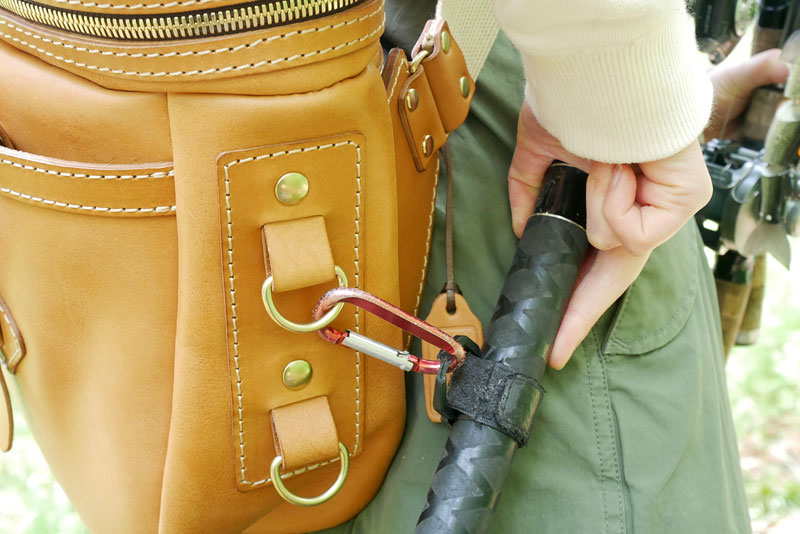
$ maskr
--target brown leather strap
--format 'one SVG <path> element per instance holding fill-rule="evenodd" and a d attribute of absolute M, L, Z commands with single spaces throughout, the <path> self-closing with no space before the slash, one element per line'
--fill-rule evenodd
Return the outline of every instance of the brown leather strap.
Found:
<path fill-rule="evenodd" d="M 423 49 L 431 51 L 428 57 L 422 62 L 444 130 L 448 134 L 462 124 L 468 115 L 471 99 L 475 91 L 475 85 L 469 73 L 461 49 L 453 37 L 446 22 L 440 18 L 428 21 L 420 39 L 413 48 L 412 55 L 417 56 Z M 466 96 L 462 91 L 461 83 L 467 83 Z M 443 33 L 449 36 L 443 39 Z"/>
<path fill-rule="evenodd" d="M 337 457 L 339 440 L 327 397 L 320 396 L 273 409 L 270 413 L 273 436 L 277 453 L 283 458 L 282 466 L 285 471 L 290 471 Z"/>
<path fill-rule="evenodd" d="M 367 292 L 354 288 L 336 288 L 327 292 L 319 301 L 312 312 L 312 320 L 317 320 L 333 307 L 340 302 L 346 302 L 357 306 L 373 314 L 422 340 L 450 353 L 455 357 L 453 368 L 461 364 L 465 356 L 464 348 L 451 337 L 441 330 L 407 313 L 390 303 Z M 347 336 L 348 332 L 341 332 L 329 326 L 318 331 L 321 337 L 335 344 L 341 344 Z M 432 372 L 427 366 L 432 363 L 436 363 L 436 370 L 439 362 L 431 362 L 427 360 L 419 360 L 420 368 L 411 370 L 422 372 Z"/>
<path fill-rule="evenodd" d="M 327 282 L 334 278 L 334 262 L 323 217 L 316 216 L 307 218 L 267 224 L 262 227 L 262 235 L 265 264 L 267 275 L 273 275 L 273 292 L 290 291 Z"/>
<path fill-rule="evenodd" d="M 444 154 L 447 177 L 446 212 L 445 256 L 446 262 L 446 280 L 444 288 L 446 295 L 446 309 L 448 313 L 455 313 L 456 309 L 455 293 L 459 290 L 454 278 L 454 246 L 453 242 L 454 210 L 453 176 L 452 167 L 452 156 L 449 148 L 446 144 L 441 150 Z"/>
<path fill-rule="evenodd" d="M 424 171 L 436 152 L 446 141 L 446 135 L 429 82 L 425 74 L 424 67 L 420 66 L 406 81 L 401 90 L 402 97 L 398 102 L 400 120 L 418 173 Z"/>

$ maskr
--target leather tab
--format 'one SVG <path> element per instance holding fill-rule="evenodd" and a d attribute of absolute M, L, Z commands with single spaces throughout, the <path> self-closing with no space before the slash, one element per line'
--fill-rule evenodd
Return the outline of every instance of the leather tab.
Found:
<path fill-rule="evenodd" d="M 446 294 L 442 293 L 435 300 L 428 315 L 424 320 L 430 324 L 442 330 L 451 336 L 463 335 L 475 342 L 479 347 L 483 345 L 484 340 L 481 322 L 473 313 L 469 307 L 465 298 L 459 294 L 455 295 L 456 312 L 451 314 L 446 311 Z M 442 423 L 442 416 L 433 408 L 433 399 L 436 375 L 424 375 L 424 390 L 426 411 L 430 420 L 435 423 Z M 425 359 L 435 360 L 440 350 L 429 343 L 422 342 L 422 354 Z"/>
<path fill-rule="evenodd" d="M 423 46 L 432 47 L 432 52 L 422 63 L 424 70 L 435 100 L 440 118 L 445 132 L 450 133 L 463 123 L 468 114 L 472 98 L 475 92 L 475 84 L 470 75 L 462 52 L 444 20 L 433 19 L 427 22 L 422 38 L 414 48 L 414 56 Z M 446 32 L 449 36 L 449 49 L 445 52 L 442 47 L 442 32 Z M 465 98 L 460 85 L 462 77 L 466 79 L 469 89 Z"/>
<path fill-rule="evenodd" d="M 273 292 L 289 291 L 321 284 L 332 280 L 334 276 L 334 263 L 324 219 L 320 215 L 297 220 L 283 221 L 262 226 L 262 238 L 266 271 L 273 276 Z"/>
<path fill-rule="evenodd" d="M 18 366 L 26 354 L 26 348 L 20 331 L 8 306 L 4 299 L 0 295 L 0 346 L 2 362 L 9 372 L 15 373 Z"/>
<path fill-rule="evenodd" d="M 275 408 L 270 412 L 273 436 L 277 453 L 283 460 L 282 466 L 285 471 L 291 471 L 312 464 L 338 457 L 339 451 L 338 447 L 339 439 L 326 395 Z"/>
<path fill-rule="evenodd" d="M 419 172 L 424 171 L 438 150 L 447 140 L 438 112 L 436 103 L 423 66 L 420 66 L 408 79 L 403 86 L 399 96 L 398 105 L 400 119 L 416 167 Z M 408 105 L 406 97 L 412 89 L 416 92 L 416 106 L 411 110 Z M 423 144 L 429 135 L 431 139 L 428 152 L 423 148 Z"/>
<path fill-rule="evenodd" d="M 25 354 L 25 346 L 18 328 L 4 299 L 0 295 L 0 351 L 0 356 L 2 367 L 13 373 Z M 0 369 L 0 451 L 7 452 L 11 449 L 13 441 L 13 413 L 9 394 L 4 375 L 4 369 Z"/>

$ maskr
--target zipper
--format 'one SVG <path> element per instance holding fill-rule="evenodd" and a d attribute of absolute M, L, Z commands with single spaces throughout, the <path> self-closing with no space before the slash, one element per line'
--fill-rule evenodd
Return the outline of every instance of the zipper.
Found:
<path fill-rule="evenodd" d="M 24 19 L 47 27 L 86 36 L 128 41 L 162 41 L 190 39 L 211 36 L 217 36 L 270 28 L 309 20 L 344 10 L 368 0 L 271 0 L 253 1 L 236 5 L 171 14 L 137 15 L 112 15 L 83 12 L 52 7 L 27 0 L 0 0 L 0 16 L 6 11 Z"/>

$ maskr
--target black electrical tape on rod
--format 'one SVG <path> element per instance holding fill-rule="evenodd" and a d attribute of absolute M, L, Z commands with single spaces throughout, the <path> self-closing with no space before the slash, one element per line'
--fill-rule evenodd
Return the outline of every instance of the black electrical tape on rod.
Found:
<path fill-rule="evenodd" d="M 577 277 L 578 270 L 588 246 L 585 230 L 585 173 L 562 163 L 555 163 L 547 171 L 537 203 L 536 213 L 528 220 L 492 318 L 487 328 L 483 355 L 485 359 L 501 362 L 529 376 L 537 366 L 537 359 L 547 359 Z M 487 532 L 496 506 L 518 445 L 511 437 L 495 429 L 467 419 L 459 419 L 454 424 L 445 447 L 445 454 L 438 466 L 415 531 L 419 534 L 475 534 Z"/>

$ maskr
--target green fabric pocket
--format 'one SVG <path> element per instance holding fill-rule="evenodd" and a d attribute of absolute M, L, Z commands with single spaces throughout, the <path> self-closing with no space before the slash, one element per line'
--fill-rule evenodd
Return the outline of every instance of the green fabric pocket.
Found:
<path fill-rule="evenodd" d="M 610 329 L 603 344 L 602 352 L 606 354 L 639 355 L 651 352 L 663 346 L 678 335 L 689 319 L 698 290 L 698 269 L 694 268 L 699 259 L 700 249 L 696 244 L 697 236 L 696 223 L 691 219 L 674 237 L 655 249 L 639 277 L 623 296 Z"/>

